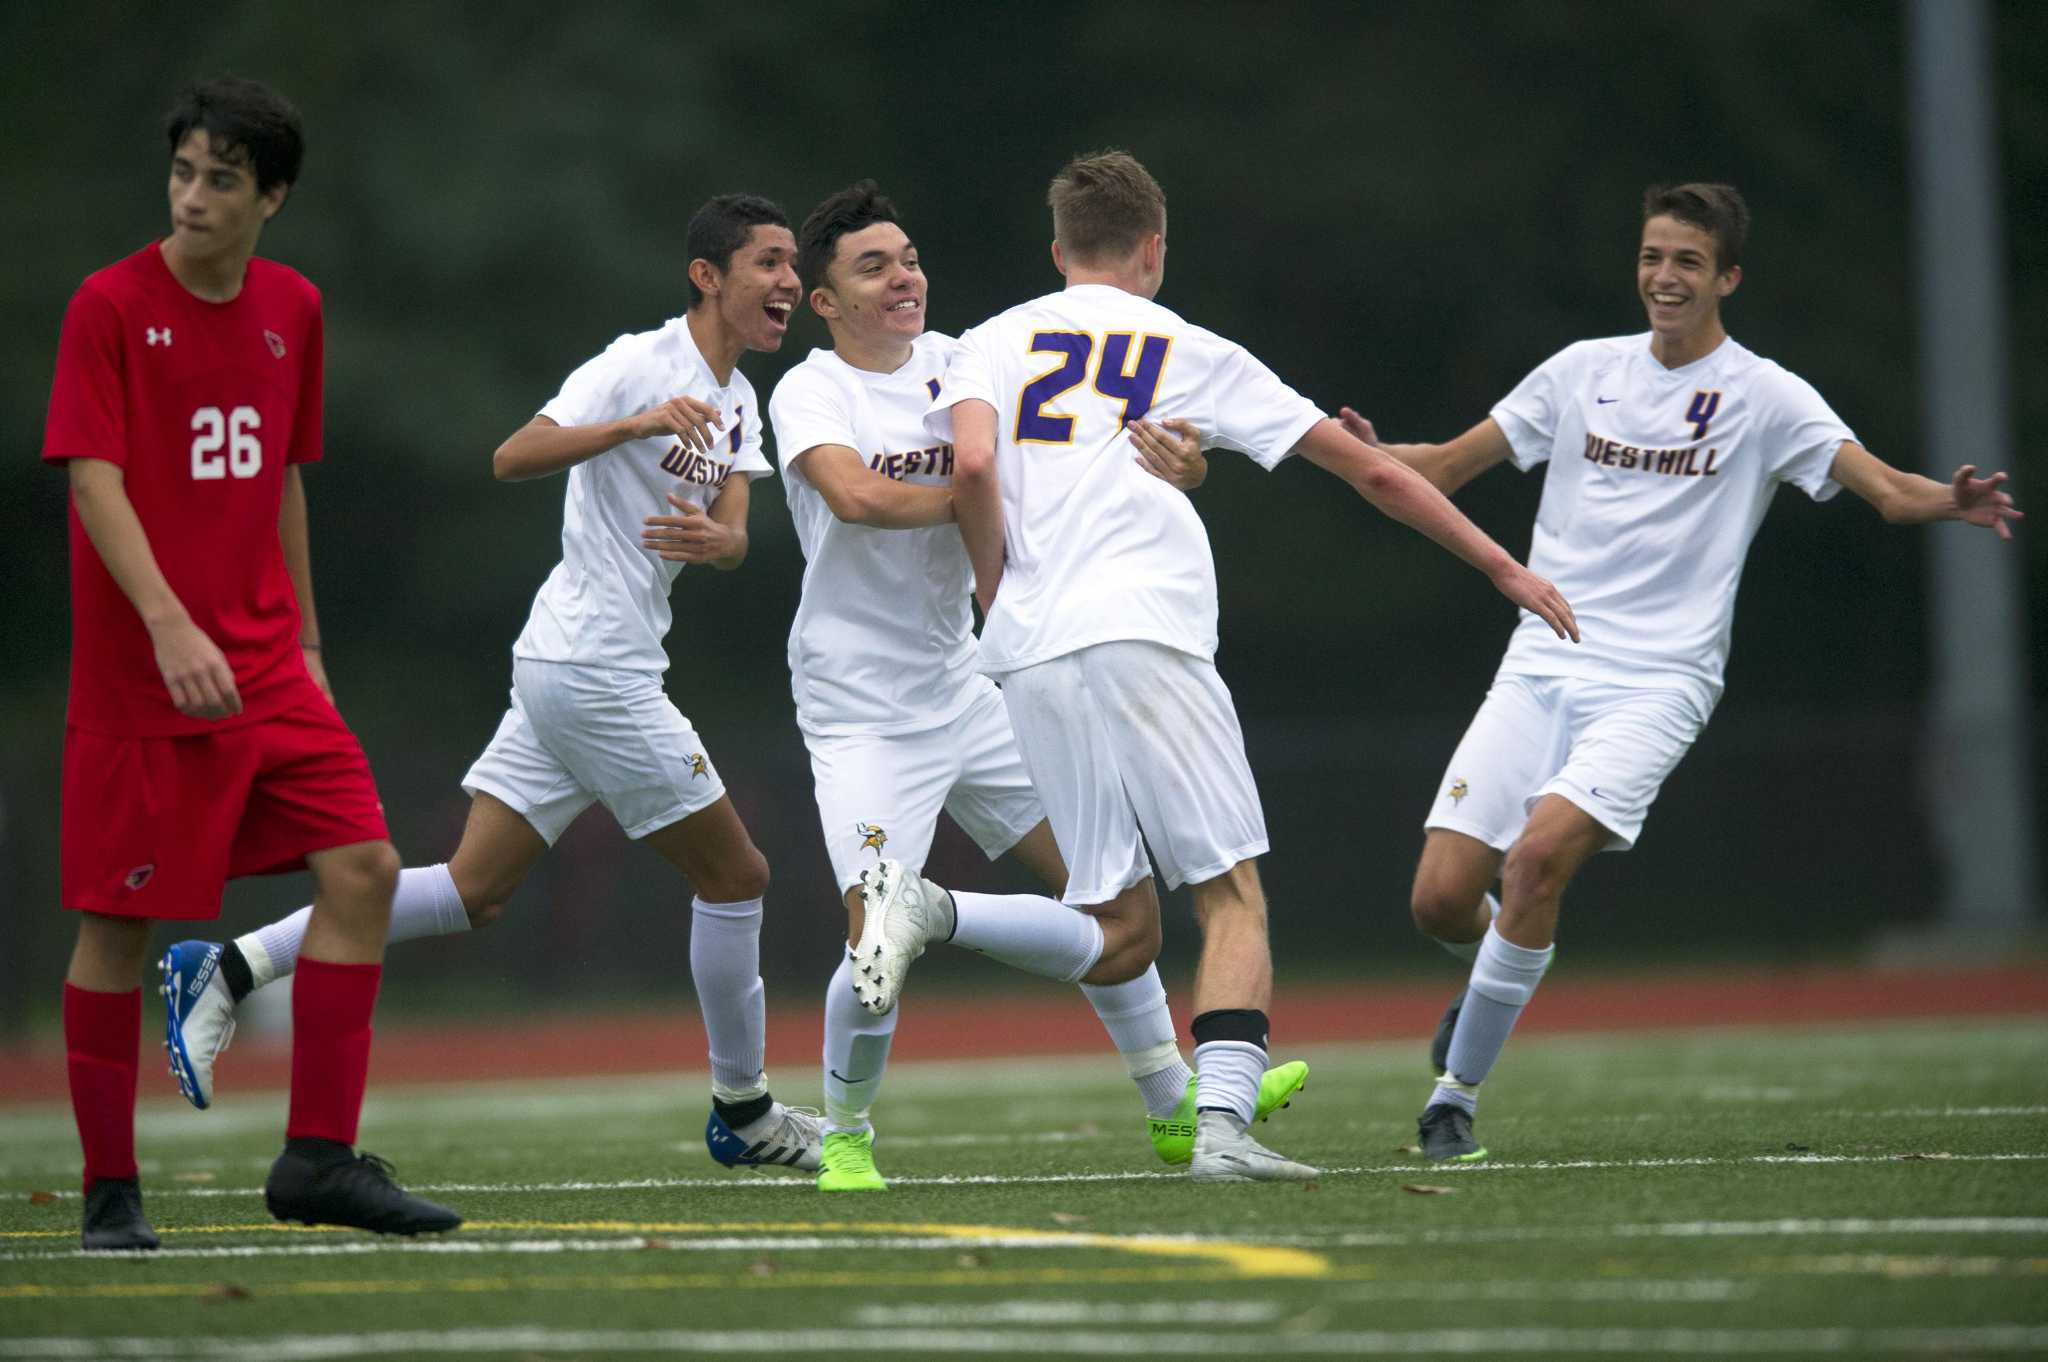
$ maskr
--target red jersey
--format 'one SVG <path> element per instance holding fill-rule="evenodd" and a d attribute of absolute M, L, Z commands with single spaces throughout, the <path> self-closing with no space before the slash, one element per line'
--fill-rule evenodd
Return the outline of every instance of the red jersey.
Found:
<path fill-rule="evenodd" d="M 155 243 L 87 278 L 71 299 L 62 328 L 42 456 L 49 463 L 90 456 L 123 466 L 126 490 L 163 574 L 194 622 L 226 654 L 244 707 L 234 719 L 210 720 L 182 716 L 169 696 L 143 621 L 101 561 L 73 508 L 70 517 L 72 653 L 68 723 L 87 731 L 135 736 L 169 736 L 212 731 L 264 718 L 303 698 L 304 662 L 298 644 L 300 618 L 278 532 L 285 466 L 320 457 L 323 342 L 320 293 L 296 271 L 252 257 L 239 295 L 227 304 L 202 301 L 175 280 Z"/>

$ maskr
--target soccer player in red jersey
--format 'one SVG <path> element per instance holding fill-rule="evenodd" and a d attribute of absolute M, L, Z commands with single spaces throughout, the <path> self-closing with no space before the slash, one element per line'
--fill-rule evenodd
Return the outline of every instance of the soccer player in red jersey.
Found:
<path fill-rule="evenodd" d="M 142 980 L 152 920 L 214 919 L 228 877 L 311 869 L 317 896 L 293 1002 L 293 1062 L 286 1146 L 267 1177 L 266 1202 L 276 1217 L 398 1233 L 453 1229 L 461 1218 L 394 1186 L 381 1160 L 353 1153 L 388 919 L 399 866 L 364 755 L 332 704 L 312 601 L 305 494 L 297 465 L 320 457 L 323 347 L 320 294 L 300 274 L 253 254 L 263 227 L 284 205 L 303 158 L 298 111 L 265 85 L 227 77 L 188 88 L 169 114 L 171 235 L 89 276 L 72 297 L 62 328 L 42 457 L 69 472 L 73 649 L 62 788 L 60 882 L 63 906 L 81 914 L 62 1004 L 71 1094 L 84 1156 L 86 1250 L 156 1249 L 158 1240 L 143 1212 L 133 1148 Z M 169 978 L 164 988 L 204 988 L 206 978 Z"/>

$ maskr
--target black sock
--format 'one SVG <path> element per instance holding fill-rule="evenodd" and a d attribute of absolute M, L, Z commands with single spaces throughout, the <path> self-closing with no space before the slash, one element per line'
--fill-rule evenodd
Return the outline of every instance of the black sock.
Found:
<path fill-rule="evenodd" d="M 301 1156 L 317 1163 L 325 1163 L 353 1157 L 353 1152 L 350 1147 L 337 1141 L 318 1137 L 287 1138 L 286 1152 Z"/>
<path fill-rule="evenodd" d="M 1264 1011 L 1252 1009 L 1216 1009 L 1197 1015 L 1191 1022 L 1191 1034 L 1197 1046 L 1208 1042 L 1229 1041 L 1252 1044 L 1263 1050 L 1268 1049 L 1269 1021 Z"/>
<path fill-rule="evenodd" d="M 756 1122 L 771 1109 L 773 1102 L 772 1095 L 764 1093 L 759 1097 L 738 1102 L 726 1102 L 714 1096 L 713 1105 L 716 1112 L 729 1128 L 736 1130 Z"/>
<path fill-rule="evenodd" d="M 224 945 L 218 967 L 220 974 L 230 993 L 232 1001 L 238 1004 L 254 989 L 253 975 L 245 957 L 235 942 L 231 941 Z"/>

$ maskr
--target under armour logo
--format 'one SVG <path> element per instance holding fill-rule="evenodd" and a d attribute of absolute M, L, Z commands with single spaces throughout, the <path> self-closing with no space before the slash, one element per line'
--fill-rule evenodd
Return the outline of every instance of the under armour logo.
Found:
<path fill-rule="evenodd" d="M 153 347 L 159 345 L 167 347 L 172 346 L 172 331 L 170 327 L 159 328 L 151 326 L 146 328 L 146 344 Z"/>

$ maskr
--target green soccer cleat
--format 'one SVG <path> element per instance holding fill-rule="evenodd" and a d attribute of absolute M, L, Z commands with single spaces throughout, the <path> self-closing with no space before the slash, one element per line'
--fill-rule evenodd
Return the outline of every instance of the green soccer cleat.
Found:
<path fill-rule="evenodd" d="M 887 1184 L 875 1166 L 872 1149 L 873 1131 L 829 1131 L 824 1136 L 821 1168 L 817 1180 L 818 1190 L 825 1192 L 860 1192 L 887 1191 Z"/>
<path fill-rule="evenodd" d="M 1181 1104 L 1169 1118 L 1147 1118 L 1148 1136 L 1163 1163 L 1174 1166 L 1187 1165 L 1192 1159 L 1196 1126 L 1196 1101 L 1197 1079 L 1191 1075 Z M 1289 1105 L 1292 1097 L 1305 1087 L 1309 1066 L 1303 1061 L 1292 1061 L 1266 1070 L 1261 1079 L 1255 1109 L 1255 1121 L 1265 1121 L 1277 1110 Z"/>

